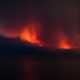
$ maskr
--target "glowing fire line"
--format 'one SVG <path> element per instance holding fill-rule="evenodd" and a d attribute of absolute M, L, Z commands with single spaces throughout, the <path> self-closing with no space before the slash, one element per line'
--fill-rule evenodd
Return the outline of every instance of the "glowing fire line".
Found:
<path fill-rule="evenodd" d="M 63 39 L 59 41 L 59 46 L 58 47 L 62 49 L 71 49 L 72 47 L 68 42 L 66 39 Z"/>
<path fill-rule="evenodd" d="M 26 41 L 36 45 L 42 46 L 41 40 L 40 40 L 38 36 L 40 35 L 38 35 L 38 31 L 37 27 L 39 27 L 34 24 L 30 24 L 28 25 L 24 28 L 20 34 L 20 38 L 21 40 L 26 42 Z"/>
<path fill-rule="evenodd" d="M 34 45 L 43 46 L 43 47 L 46 47 L 46 45 L 48 45 L 49 43 L 45 43 L 45 41 L 43 41 L 40 38 L 39 34 L 41 32 L 40 26 L 38 25 L 38 23 L 32 22 L 31 24 L 30 23 L 25 26 L 23 26 L 22 30 L 20 30 L 20 33 L 17 32 L 17 33 L 9 31 L 6 30 L 6 33 L 5 30 L 0 30 L 0 33 L 2 33 L 2 34 L 4 37 L 12 38 L 13 37 L 13 38 L 16 38 L 17 35 L 20 38 L 20 40 L 26 43 L 28 42 Z M 68 37 L 64 34 L 64 31 L 62 31 L 62 33 L 60 33 L 58 32 L 59 34 L 55 34 L 57 37 L 58 38 L 58 41 L 57 41 L 57 48 L 60 48 L 60 49 L 72 49 L 73 47 L 72 44 L 70 43 L 70 39 L 68 39 Z M 54 41 L 53 44 L 50 45 L 54 45 Z M 54 37 L 53 35 L 51 37 Z M 3 31 L 1 32 L 1 31 Z M 45 44 L 44 43 L 45 43 Z M 48 47 L 48 46 L 47 47 Z"/>

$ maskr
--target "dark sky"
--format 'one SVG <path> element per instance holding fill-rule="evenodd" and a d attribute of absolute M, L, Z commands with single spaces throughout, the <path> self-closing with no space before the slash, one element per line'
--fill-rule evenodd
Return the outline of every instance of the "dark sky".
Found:
<path fill-rule="evenodd" d="M 32 17 L 37 20 L 38 20 L 43 23 L 43 27 L 46 35 L 48 35 L 48 32 L 52 32 L 50 31 L 57 29 L 58 27 L 62 28 L 61 27 L 63 28 L 65 33 L 69 36 L 73 38 L 74 38 L 74 34 L 78 33 L 79 32 L 80 32 L 79 22 L 80 18 L 80 10 L 79 10 L 80 8 L 78 0 L 63 0 L 65 1 L 61 0 L 3 0 L 1 1 L 0 2 L 0 21 L 1 21 L 0 23 L 4 25 L 5 25 L 6 29 L 7 27 L 11 28 L 15 28 L 13 29 L 17 28 L 22 25 L 26 23 L 28 22 L 26 21 L 28 21 L 30 17 Z M 59 26 L 56 26 L 57 25 Z"/>
<path fill-rule="evenodd" d="M 47 26 L 51 24 L 51 21 L 53 24 L 53 15 L 57 14 L 55 13 L 57 12 L 53 13 L 53 4 L 52 3 L 54 2 L 49 2 L 52 0 L 48 1 L 50 0 L 2 0 L 4 1 L 0 1 L 0 17 L 1 21 L 0 19 L 1 22 L 0 23 L 4 25 L 5 26 L 1 26 L 4 27 L 15 28 L 24 24 L 27 23 L 27 22 L 30 17 L 34 17 L 33 18 L 38 20 L 42 22 L 44 26 L 44 30 L 46 25 L 46 28 L 49 28 Z"/>
<path fill-rule="evenodd" d="M 78 3 L 76 0 L 70 1 L 72 0 L 67 1 L 69 0 L 62 1 L 64 0 L 58 1 L 60 0 L 3 0 L 1 1 L 0 2 L 0 14 L 1 20 L 5 21 L 7 24 L 7 22 L 12 23 L 17 23 L 15 24 L 23 23 L 27 20 L 29 16 L 35 16 L 33 17 L 39 18 L 39 17 L 49 21 L 49 23 L 52 19 L 52 23 L 53 22 L 57 20 L 57 23 L 62 17 L 62 19 L 65 18 L 65 19 L 67 18 L 63 16 L 68 15 L 67 17 L 68 17 L 70 13 L 71 16 L 69 17 L 76 15 L 78 11 L 77 7 L 78 8 L 79 8 Z"/>
<path fill-rule="evenodd" d="M 50 22 L 50 21 L 54 19 L 53 18 L 57 17 L 55 18 L 60 18 L 58 17 L 63 15 L 63 10 L 62 12 L 63 8 L 63 4 L 60 2 L 59 1 L 57 2 L 50 0 L 2 0 L 4 1 L 0 1 L 0 12 L 1 22 L 3 19 L 3 22 L 5 22 L 9 24 L 12 24 L 13 22 L 13 26 L 15 24 L 20 24 L 25 22 L 25 20 L 26 22 L 29 16 L 33 16 L 37 19 L 42 18 L 45 20 Z"/>

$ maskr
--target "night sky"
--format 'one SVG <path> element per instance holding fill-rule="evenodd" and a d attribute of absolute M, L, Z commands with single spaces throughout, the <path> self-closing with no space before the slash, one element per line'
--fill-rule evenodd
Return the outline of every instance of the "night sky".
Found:
<path fill-rule="evenodd" d="M 78 1 L 74 0 L 75 1 L 68 0 L 70 1 L 66 0 L 65 1 L 61 0 L 63 1 L 55 0 L 43 0 L 45 1 L 41 0 L 6 0 L 8 1 L 5 0 L 1 1 L 0 2 L 0 14 L 1 20 L 5 25 L 5 23 L 8 24 L 16 25 L 14 24 L 18 25 L 17 24 L 19 25 L 26 22 L 29 17 L 29 16 L 33 16 L 38 19 L 42 18 L 42 19 L 46 20 L 46 24 L 48 21 L 48 23 L 52 22 L 52 23 L 56 21 L 58 25 L 59 20 L 63 20 L 69 18 L 67 22 L 66 20 L 66 24 L 68 22 L 69 24 L 69 20 L 71 21 L 74 19 L 72 18 L 76 18 L 78 21 L 79 13 L 79 9 L 80 7 Z M 70 20 L 70 16 L 71 18 L 72 20 Z M 75 21 L 76 23 L 76 20 Z"/>
<path fill-rule="evenodd" d="M 47 35 L 46 39 L 50 37 L 47 36 L 51 35 L 51 32 L 53 32 L 57 29 L 63 29 L 64 33 L 70 38 L 71 38 L 71 39 L 76 41 L 75 36 L 80 32 L 80 28 L 79 25 L 80 27 L 79 21 L 80 17 L 79 12 L 80 14 L 80 8 L 78 0 L 63 0 L 65 1 L 61 0 L 62 1 L 58 0 L 3 0 L 1 1 L 0 2 L 0 21 L 1 25 L 0 27 L 3 28 L 3 27 L 11 30 L 17 30 L 29 21 L 30 18 L 34 18 L 32 19 L 37 20 L 42 24 L 43 32 L 44 32 L 43 35 L 45 36 Z"/>
<path fill-rule="evenodd" d="M 58 31 L 59 31 L 63 32 L 66 36 L 79 45 L 78 47 L 80 48 L 80 13 L 80 4 L 78 1 L 78 0 L 43 0 L 3 0 L 1 1 L 0 2 L 0 35 L 6 35 L 10 37 L 12 36 L 12 37 L 17 35 L 17 31 L 25 25 L 30 20 L 28 19 L 32 19 L 40 22 L 42 26 L 43 31 L 41 35 L 44 41 L 48 44 L 48 43 L 51 44 L 54 49 L 56 43 L 55 42 L 57 37 L 61 37 L 58 32 L 58 36 L 57 34 L 52 34 L 54 33 Z M 56 75 L 57 74 L 59 75 L 57 78 L 61 78 L 65 76 L 66 79 L 68 74 L 68 77 L 72 77 L 73 78 L 78 76 L 79 69 L 79 65 L 77 64 L 80 64 L 75 61 L 75 64 L 74 62 L 75 58 L 72 62 L 72 56 L 67 59 L 71 58 L 71 63 L 69 59 L 68 63 L 67 61 L 63 59 L 65 55 L 61 57 L 61 60 L 55 57 L 55 58 L 52 57 L 54 56 L 51 56 L 52 58 L 50 63 L 54 65 L 50 65 L 52 66 L 50 67 L 48 67 L 49 64 L 46 63 L 50 62 L 47 60 L 41 60 L 42 62 L 41 64 L 41 61 L 39 67 L 36 71 L 36 66 L 34 64 L 35 68 L 34 75 L 37 70 L 39 69 L 39 74 L 36 72 L 37 75 L 43 75 L 41 76 L 46 78 L 48 77 L 45 77 L 50 75 L 49 79 L 50 78 L 54 76 L 54 73 L 56 78 Z M 14 39 L 12 41 L 14 42 L 11 42 L 5 38 L 1 38 L 3 39 L 0 39 L 0 43 L 1 53 L 6 53 L 6 56 L 8 52 L 11 55 L 20 54 L 21 57 L 21 54 L 26 53 L 31 54 L 27 52 L 36 53 L 34 54 L 38 56 L 38 54 L 44 58 L 42 55 L 43 54 L 44 56 L 48 54 L 44 54 L 49 52 L 45 51 L 47 52 L 41 52 L 41 49 L 39 50 L 38 51 L 36 47 L 34 50 L 34 48 L 30 43 L 29 48 L 28 45 L 24 46 L 25 45 L 21 42 L 18 42 L 18 44 L 14 43 L 18 40 Z M 6 70 L 6 74 L 8 74 L 8 71 L 12 76 L 14 73 L 14 68 L 13 70 L 14 64 L 14 59 L 10 55 L 10 59 L 8 58 L 6 59 L 5 57 L 5 61 L 2 62 L 3 58 L 1 55 L 1 60 L 0 64 L 4 66 L 0 66 L 1 72 L 0 74 L 5 73 L 5 69 Z M 9 66 L 13 66 L 9 68 L 9 72 L 5 64 L 7 64 L 7 62 Z M 23 67 L 19 65 L 18 68 L 19 69 L 21 69 Z M 79 34 L 78 38 L 79 39 L 75 38 L 77 34 Z M 56 58 L 55 62 L 52 61 L 53 58 L 54 60 Z M 5 33 L 6 28 L 8 31 L 6 32 Z M 51 37 L 52 41 L 48 39 L 50 39 Z M 32 68 L 29 68 L 30 72 L 31 71 L 30 69 Z M 30 44 L 31 46 L 31 48 L 30 49 Z M 27 64 L 24 64 L 24 65 L 25 66 Z M 34 56 L 33 56 L 34 58 L 36 57 Z M 6 69 L 3 68 L 6 67 Z M 55 73 L 56 71 L 58 72 L 56 73 Z M 11 77 L 10 74 L 9 77 Z M 21 75 L 19 75 L 20 78 Z M 39 57 L 36 59 L 37 60 Z M 52 73 L 49 72 L 51 71 Z M 8 32 L 8 34 L 6 33 Z M 50 57 L 49 55 L 48 57 Z M 24 63 L 26 62 L 22 62 Z M 44 64 L 45 62 L 46 64 Z M 40 67 L 42 66 L 42 68 Z M 20 70 L 19 73 L 20 74 Z M 12 75 L 11 73 L 12 71 Z M 12 80 L 11 78 L 10 80 Z M 16 33 L 13 33 L 14 32 Z M 14 34 L 11 34 L 12 33 Z M 72 52 L 71 53 L 72 55 Z M 53 67 L 54 66 L 54 69 Z M 41 68 L 41 71 L 40 69 Z M 50 71 L 47 71 L 48 70 Z M 51 74 L 48 74 L 49 73 Z"/>

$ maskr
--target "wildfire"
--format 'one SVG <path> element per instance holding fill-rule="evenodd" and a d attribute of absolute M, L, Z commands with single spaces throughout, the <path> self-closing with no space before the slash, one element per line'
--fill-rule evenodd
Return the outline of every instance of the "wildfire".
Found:
<path fill-rule="evenodd" d="M 0 28 L 0 35 L 8 38 L 15 38 L 19 37 L 20 40 L 26 43 L 31 43 L 33 45 L 41 46 L 51 48 L 67 49 L 70 49 L 75 48 L 74 41 L 69 41 L 71 40 L 67 37 L 69 36 L 67 36 L 63 33 L 65 32 L 59 29 L 55 32 L 54 33 L 50 33 L 52 34 L 48 37 L 50 37 L 47 43 L 44 39 L 44 42 L 41 38 L 41 34 L 40 36 L 41 30 L 42 32 L 41 26 L 38 22 L 32 21 L 30 21 L 27 25 L 23 26 L 20 30 L 15 30 L 17 31 L 2 28 L 1 30 Z M 76 40 L 76 44 L 79 48 L 80 46 L 80 42 L 79 44 L 80 39 L 75 38 L 78 40 Z M 51 43 L 50 41 L 51 39 Z"/>
<path fill-rule="evenodd" d="M 42 46 L 41 40 L 39 38 L 39 25 L 38 25 L 35 23 L 29 23 L 26 27 L 25 26 L 23 30 L 22 28 L 22 31 L 20 33 L 20 38 L 22 41 L 31 43 L 37 45 Z"/>
<path fill-rule="evenodd" d="M 60 40 L 59 44 L 59 48 L 66 49 L 71 49 L 71 45 L 66 41 L 68 40 L 63 39 L 65 40 Z"/>
<path fill-rule="evenodd" d="M 70 40 L 65 36 L 60 36 L 58 44 L 58 48 L 63 49 L 71 49 L 72 47 Z"/>

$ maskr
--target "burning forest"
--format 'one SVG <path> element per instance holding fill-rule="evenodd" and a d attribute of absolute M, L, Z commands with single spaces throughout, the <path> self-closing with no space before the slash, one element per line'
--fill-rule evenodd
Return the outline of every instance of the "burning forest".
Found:
<path fill-rule="evenodd" d="M 28 42 L 33 45 L 37 45 L 37 46 L 50 48 L 55 49 L 55 48 L 64 49 L 80 49 L 80 40 L 79 17 L 79 6 L 76 5 L 76 3 L 66 3 L 66 1 L 63 3 L 62 3 L 58 1 L 57 2 L 54 0 L 55 1 L 49 0 L 44 1 L 42 0 L 38 1 L 34 0 L 33 1 L 29 0 L 21 2 L 17 2 L 17 5 L 15 9 L 15 4 L 13 8 L 13 4 L 11 7 L 12 1 L 9 5 L 10 7 L 6 4 L 7 6 L 3 9 L 1 10 L 3 25 L 0 25 L 0 36 L 6 37 L 7 38 L 11 38 L 15 39 L 18 38 L 27 45 L 27 41 Z M 15 11 L 16 8 L 16 13 Z"/>
<path fill-rule="evenodd" d="M 62 29 L 62 26 L 60 29 L 56 29 L 58 30 L 54 33 L 53 31 L 53 33 L 48 35 L 48 42 L 45 41 L 47 40 L 43 40 L 41 36 L 42 36 L 43 28 L 42 27 L 42 23 L 41 25 L 38 21 L 32 20 L 30 20 L 27 24 L 23 25 L 20 29 L 16 30 L 9 29 L 3 28 L 0 29 L 0 35 L 7 38 L 11 38 L 15 39 L 18 38 L 23 42 L 26 44 L 29 43 L 35 46 L 36 45 L 37 46 L 49 48 L 54 49 L 58 48 L 61 49 L 79 49 L 80 47 L 79 39 L 79 35 L 77 35 L 76 39 L 78 39 L 77 42 L 78 40 L 77 44 L 78 44 L 77 46 L 74 40 L 72 42 L 69 37 L 65 34 L 64 29 Z M 47 36 L 46 34 L 44 37 Z M 50 42 L 51 40 L 51 44 Z"/>

